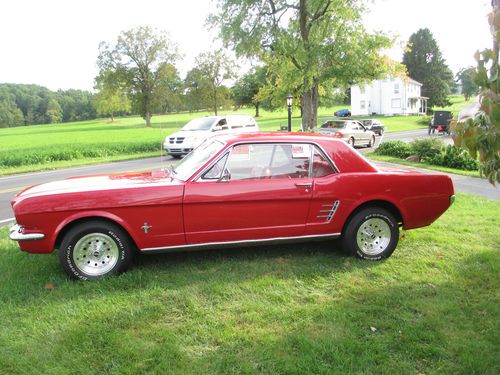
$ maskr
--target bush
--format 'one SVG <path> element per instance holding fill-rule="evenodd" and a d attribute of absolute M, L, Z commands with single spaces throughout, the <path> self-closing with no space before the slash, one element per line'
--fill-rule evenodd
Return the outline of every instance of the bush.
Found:
<path fill-rule="evenodd" d="M 411 143 L 411 147 L 413 151 L 413 154 L 418 155 L 422 161 L 428 161 L 433 158 L 440 154 L 445 145 L 441 140 L 434 138 L 427 138 L 423 139 L 416 140 Z"/>
<path fill-rule="evenodd" d="M 433 116 L 423 116 L 418 120 L 418 124 L 428 126 L 431 121 Z"/>
<path fill-rule="evenodd" d="M 412 154 L 412 148 L 409 144 L 402 141 L 388 141 L 381 144 L 375 151 L 376 154 L 396 157 L 404 159 Z"/>
<path fill-rule="evenodd" d="M 477 160 L 473 159 L 466 150 L 449 145 L 444 148 L 442 152 L 436 155 L 432 158 L 427 161 L 431 164 L 438 165 L 447 167 L 452 168 L 464 170 L 478 170 L 479 166 Z"/>

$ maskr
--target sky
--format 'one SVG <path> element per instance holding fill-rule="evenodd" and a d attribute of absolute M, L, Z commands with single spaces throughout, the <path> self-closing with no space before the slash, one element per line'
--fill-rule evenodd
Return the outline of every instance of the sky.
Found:
<path fill-rule="evenodd" d="M 207 15 L 216 8 L 211 0 L 6 0 L 0 2 L 0 83 L 32 83 L 41 85 L 53 90 L 71 88 L 89 90 L 93 89 L 93 81 L 98 72 L 96 64 L 98 46 L 101 41 L 114 42 L 121 31 L 135 27 L 148 25 L 169 32 L 171 39 L 177 43 L 184 58 L 177 65 L 182 76 L 193 67 L 195 58 L 198 54 L 221 46 L 216 39 L 216 31 L 207 29 L 205 22 Z M 474 65 L 473 55 L 476 50 L 490 47 L 491 41 L 486 15 L 490 10 L 490 0 L 374 0 L 363 21 L 368 29 L 382 31 L 398 37 L 398 41 L 388 53 L 390 57 L 400 61 L 402 57 L 403 47 L 409 36 L 420 28 L 426 27 L 431 30 L 450 68 L 455 72 L 464 67 Z M 243 62 L 240 66 L 249 66 Z"/>

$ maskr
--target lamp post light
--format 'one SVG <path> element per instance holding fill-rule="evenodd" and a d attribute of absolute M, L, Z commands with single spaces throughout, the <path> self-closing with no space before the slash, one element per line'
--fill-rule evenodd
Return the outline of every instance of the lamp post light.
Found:
<path fill-rule="evenodd" d="M 288 116 L 288 132 L 291 132 L 291 121 L 292 107 L 292 103 L 293 97 L 290 93 L 287 97 Z"/>

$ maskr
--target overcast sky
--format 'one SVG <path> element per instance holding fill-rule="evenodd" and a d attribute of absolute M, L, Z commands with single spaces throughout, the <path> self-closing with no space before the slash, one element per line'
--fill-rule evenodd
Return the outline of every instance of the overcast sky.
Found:
<path fill-rule="evenodd" d="M 197 54 L 214 48 L 214 32 L 205 28 L 205 19 L 214 6 L 209 0 L 112 0 L 7 0 L 0 2 L 0 82 L 21 83 L 35 83 L 55 90 L 61 88 L 93 89 L 93 80 L 97 73 L 96 62 L 99 41 L 114 42 L 120 31 L 143 25 L 148 25 L 168 31 L 185 57 L 177 66 L 183 75 L 192 67 Z M 490 9 L 490 0 L 376 0 L 364 22 L 369 28 L 389 32 L 399 37 L 400 45 L 389 51 L 391 57 L 401 61 L 403 43 L 419 28 L 428 27 L 434 35 L 449 66 L 455 73 L 458 69 L 474 64 L 473 55 L 476 50 L 491 46 L 491 41 L 486 16 Z"/>

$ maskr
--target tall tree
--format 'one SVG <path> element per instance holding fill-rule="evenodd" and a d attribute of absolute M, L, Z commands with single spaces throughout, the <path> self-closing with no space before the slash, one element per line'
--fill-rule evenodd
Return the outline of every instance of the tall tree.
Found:
<path fill-rule="evenodd" d="M 261 95 L 260 97 L 259 92 L 266 84 L 266 67 L 256 67 L 246 74 L 236 82 L 233 88 L 233 99 L 236 106 L 253 105 L 255 108 L 255 117 L 259 117 L 259 110 L 262 100 Z"/>
<path fill-rule="evenodd" d="M 470 67 L 468 68 L 464 68 L 459 71 L 456 75 L 457 80 L 459 81 L 462 87 L 462 92 L 464 96 L 465 100 L 469 100 L 473 95 L 477 95 L 479 91 L 479 86 L 474 82 L 475 67 Z"/>
<path fill-rule="evenodd" d="M 154 97 L 154 93 L 160 82 L 160 73 L 164 64 L 173 64 L 178 58 L 177 48 L 170 40 L 165 32 L 157 31 L 149 27 L 139 27 L 121 33 L 115 45 L 111 46 L 103 41 L 100 45 L 99 50 L 98 65 L 101 71 L 113 72 L 117 81 L 124 82 L 127 86 L 135 108 L 146 121 L 146 126 L 151 127 L 151 117 L 156 110 Z"/>
<path fill-rule="evenodd" d="M 429 98 L 428 105 L 429 109 L 435 106 L 444 106 L 449 105 L 448 97 L 451 93 L 449 84 L 453 79 L 453 74 L 446 64 L 444 59 L 435 39 L 429 29 L 424 28 L 411 35 L 408 42 L 406 50 L 403 56 L 403 63 L 406 67 L 409 76 L 423 84 L 421 95 Z"/>
<path fill-rule="evenodd" d="M 154 101 L 154 107 L 158 109 L 162 113 L 173 112 L 182 110 L 182 97 L 183 83 L 176 68 L 173 64 L 163 64 L 158 70 L 158 81 L 153 93 Z"/>
<path fill-rule="evenodd" d="M 95 80 L 95 88 L 99 91 L 94 95 L 93 102 L 98 114 L 103 115 L 109 115 L 113 123 L 114 119 L 114 114 L 121 112 L 129 112 L 131 109 L 131 103 L 126 93 L 126 87 L 124 87 L 123 82 L 114 79 L 115 74 L 111 71 L 101 71 L 99 75 Z"/>
<path fill-rule="evenodd" d="M 492 11 L 489 16 L 490 29 L 492 34 L 493 44 L 492 48 L 476 53 L 477 66 L 473 75 L 475 83 L 480 87 L 480 109 L 472 115 L 459 120 L 453 127 L 455 145 L 465 147 L 474 158 L 479 157 L 481 174 L 487 177 L 492 184 L 500 182 L 500 73 L 499 58 L 500 42 L 499 38 L 500 32 L 500 0 L 492 0 Z"/>
<path fill-rule="evenodd" d="M 222 93 L 226 90 L 222 88 L 225 81 L 235 77 L 235 65 L 233 61 L 220 51 L 213 52 L 201 53 L 196 59 L 196 67 L 205 79 L 204 81 L 208 86 L 207 95 L 216 116 L 223 97 Z"/>
<path fill-rule="evenodd" d="M 392 43 L 386 36 L 379 33 L 369 34 L 363 26 L 361 19 L 364 9 L 362 0 L 218 0 L 218 12 L 209 18 L 211 24 L 220 26 L 220 36 L 226 44 L 234 46 L 237 54 L 251 58 L 256 57 L 265 62 L 272 74 L 276 75 L 280 88 L 300 97 L 303 114 L 303 124 L 312 129 L 317 123 L 318 96 L 324 83 L 333 81 L 337 87 L 347 86 L 353 82 L 377 78 L 388 70 L 387 60 L 381 59 L 380 50 L 389 47 Z"/>

